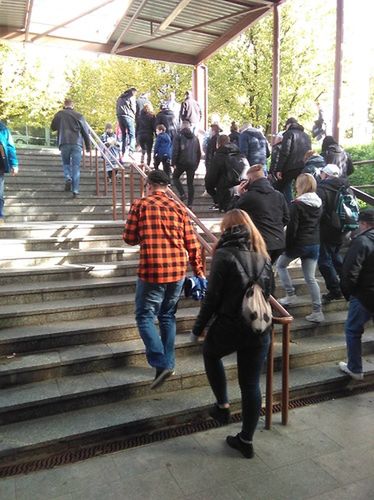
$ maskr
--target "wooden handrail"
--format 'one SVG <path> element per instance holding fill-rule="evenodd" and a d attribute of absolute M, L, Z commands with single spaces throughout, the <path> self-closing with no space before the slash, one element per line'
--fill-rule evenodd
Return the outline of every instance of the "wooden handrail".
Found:
<path fill-rule="evenodd" d="M 275 334 L 274 325 L 278 324 L 282 325 L 282 424 L 287 426 L 288 420 L 289 394 L 289 358 L 290 326 L 294 318 L 288 312 L 272 295 L 269 300 L 272 308 L 276 313 L 272 319 L 273 324 L 267 364 L 266 393 L 265 416 L 265 428 L 270 430 L 272 419 L 273 393 L 274 359 L 274 336 Z M 194 228 L 196 236 L 202 247 L 204 259 L 203 266 L 206 267 L 205 256 L 207 254 L 211 256 L 218 239 L 203 223 L 179 198 L 169 187 L 166 192 L 172 198 L 179 204 L 183 205 L 193 223 L 202 231 L 204 237 Z M 121 174 L 122 204 L 122 213 L 123 221 L 125 218 L 125 169 L 116 157 L 109 152 L 95 132 L 90 127 L 90 137 L 91 141 L 100 152 L 104 159 L 115 164 Z M 147 177 L 142 168 L 134 161 L 129 164 L 130 202 L 133 203 L 135 186 L 134 175 L 136 174 L 140 176 L 140 191 Z M 112 179 L 113 220 L 116 220 L 116 180 Z M 105 195 L 106 193 L 106 174 L 104 165 L 104 175 Z M 99 170 L 96 166 L 96 174 Z"/>

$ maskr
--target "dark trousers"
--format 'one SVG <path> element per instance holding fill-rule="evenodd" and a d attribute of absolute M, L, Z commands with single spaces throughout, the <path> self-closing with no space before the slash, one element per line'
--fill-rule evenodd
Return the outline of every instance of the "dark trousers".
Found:
<path fill-rule="evenodd" d="M 297 170 L 295 171 L 286 172 L 281 180 L 278 180 L 278 181 L 274 187 L 279 191 L 282 192 L 288 204 L 289 203 L 293 200 L 293 182 L 297 177 L 300 173 L 300 172 L 301 171 Z"/>
<path fill-rule="evenodd" d="M 147 165 L 149 166 L 151 162 L 152 151 L 153 143 L 154 140 L 153 135 L 138 135 L 138 143 L 141 148 L 142 152 L 143 162 L 145 154 L 147 154 Z"/>
<path fill-rule="evenodd" d="M 192 206 L 194 199 L 194 180 L 195 172 L 197 167 L 190 165 L 182 165 L 180 164 L 176 166 L 173 175 L 173 182 L 181 197 L 183 200 L 185 197 L 185 192 L 182 183 L 180 182 L 180 178 L 183 173 L 186 173 L 187 180 L 188 200 L 188 206 Z"/>
<path fill-rule="evenodd" d="M 318 263 L 319 270 L 323 277 L 328 291 L 336 295 L 341 295 L 340 282 L 340 277 L 343 261 L 342 257 L 339 252 L 340 252 L 341 244 L 337 245 L 321 242 L 320 247 Z"/>
<path fill-rule="evenodd" d="M 165 173 L 169 178 L 170 180 L 171 172 L 171 163 L 170 159 L 167 155 L 163 155 L 161 158 L 157 157 L 155 157 L 154 162 L 154 167 L 157 171 L 159 168 L 160 163 L 162 163 L 163 169 L 163 170 Z"/>
<path fill-rule="evenodd" d="M 260 377 L 265 359 L 268 353 L 270 338 L 269 333 L 262 336 L 262 342 L 258 345 L 239 348 L 237 351 L 237 365 L 239 385 L 241 390 L 242 408 L 242 429 L 241 436 L 246 440 L 252 441 L 253 436 L 259 419 L 262 402 L 260 386 Z M 204 346 L 204 361 L 207 377 L 218 404 L 228 403 L 227 386 L 225 372 L 221 357 L 218 352 L 210 351 L 208 341 Z M 229 354 L 226 351 L 223 355 Z"/>

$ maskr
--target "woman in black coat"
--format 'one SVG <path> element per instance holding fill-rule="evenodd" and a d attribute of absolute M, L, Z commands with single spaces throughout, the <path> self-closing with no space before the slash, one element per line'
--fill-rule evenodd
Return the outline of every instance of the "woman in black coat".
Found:
<path fill-rule="evenodd" d="M 152 105 L 149 103 L 145 103 L 141 111 L 138 118 L 137 127 L 137 141 L 141 148 L 142 152 L 141 163 L 144 163 L 145 155 L 147 153 L 147 166 L 149 167 L 151 162 L 152 150 L 154 140 L 155 130 L 155 116 Z"/>
<path fill-rule="evenodd" d="M 226 440 L 229 446 L 239 450 L 247 459 L 254 456 L 252 440 L 259 418 L 261 407 L 260 376 L 269 346 L 269 330 L 258 336 L 247 327 L 241 315 L 242 300 L 250 279 L 255 281 L 256 277 L 267 298 L 273 290 L 273 271 L 264 241 L 247 213 L 237 208 L 226 213 L 221 224 L 222 234 L 215 250 L 212 262 L 207 293 L 192 331 L 191 340 L 196 341 L 210 322 L 203 348 L 204 363 L 208 379 L 217 402 L 208 414 L 223 425 L 229 422 L 230 411 L 224 366 L 221 358 L 236 351 L 237 355 L 238 376 L 242 399 L 242 412 L 243 418 L 242 431 L 235 436 L 228 436 Z"/>

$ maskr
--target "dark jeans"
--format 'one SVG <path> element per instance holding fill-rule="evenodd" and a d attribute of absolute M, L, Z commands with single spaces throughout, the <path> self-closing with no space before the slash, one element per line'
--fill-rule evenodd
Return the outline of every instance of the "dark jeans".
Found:
<path fill-rule="evenodd" d="M 294 179 L 296 179 L 300 172 L 298 171 L 292 171 L 290 172 L 286 172 L 281 180 L 278 180 L 277 184 L 274 187 L 281 192 L 282 192 L 288 204 L 293 200 L 293 183 Z"/>
<path fill-rule="evenodd" d="M 341 244 L 337 245 L 321 242 L 318 263 L 319 270 L 323 277 L 327 288 L 330 292 L 337 295 L 341 295 L 340 282 L 339 278 L 342 268 L 343 260 L 339 252 L 340 252 Z"/>
<path fill-rule="evenodd" d="M 70 180 L 72 184 L 71 189 L 73 193 L 78 194 L 80 187 L 80 166 L 82 155 L 82 146 L 75 144 L 64 144 L 60 146 L 65 181 Z"/>
<path fill-rule="evenodd" d="M 182 165 L 180 164 L 176 166 L 173 174 L 173 178 L 174 184 L 179 193 L 182 198 L 185 198 L 185 192 L 183 187 L 179 179 L 183 173 L 186 173 L 187 179 L 188 201 L 188 206 L 192 206 L 194 199 L 194 180 L 195 172 L 197 167 L 190 165 Z"/>
<path fill-rule="evenodd" d="M 361 338 L 364 331 L 365 325 L 370 319 L 374 320 L 374 314 L 368 311 L 357 298 L 350 296 L 349 307 L 347 320 L 345 324 L 345 332 L 348 361 L 348 369 L 355 373 L 363 373 L 362 362 L 362 349 Z"/>
<path fill-rule="evenodd" d="M 153 135 L 139 135 L 138 138 L 138 142 L 141 147 L 143 159 L 146 153 L 147 155 L 147 165 L 149 166 L 151 162 L 152 149 L 154 140 Z"/>
<path fill-rule="evenodd" d="M 130 152 L 135 152 L 135 120 L 127 116 L 118 116 L 118 121 L 122 134 L 122 153 L 125 153 L 126 149 L 127 143 L 129 143 L 129 148 Z"/>
<path fill-rule="evenodd" d="M 161 162 L 162 163 L 164 172 L 166 173 L 170 180 L 171 174 L 171 165 L 170 158 L 166 155 L 165 154 L 162 158 L 156 157 L 155 156 L 154 162 L 154 166 L 157 171 Z"/>
<path fill-rule="evenodd" d="M 261 344 L 253 346 L 242 347 L 237 350 L 237 364 L 239 385 L 241 390 L 242 408 L 242 430 L 241 435 L 243 439 L 251 441 L 253 437 L 259 419 L 262 402 L 260 386 L 260 377 L 265 359 L 268 353 L 270 338 L 269 334 L 263 335 Z M 210 352 L 208 345 L 204 345 L 204 361 L 207 377 L 218 404 L 228 403 L 227 386 L 225 372 L 221 357 L 216 353 Z"/>

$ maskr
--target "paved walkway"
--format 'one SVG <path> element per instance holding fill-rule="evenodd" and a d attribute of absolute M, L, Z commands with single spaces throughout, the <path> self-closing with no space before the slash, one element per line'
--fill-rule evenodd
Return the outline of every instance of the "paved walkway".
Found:
<path fill-rule="evenodd" d="M 279 425 L 279 415 L 275 415 L 275 424 L 272 431 L 263 431 L 263 421 L 259 425 L 255 442 L 256 458 L 247 460 L 224 444 L 225 435 L 235 433 L 241 428 L 238 424 L 104 456 L 42 472 L 0 480 L 0 500 L 122 500 L 238 500 L 242 499 L 255 500 L 300 500 L 304 499 L 325 500 L 369 500 L 374 498 L 374 391 L 295 410 L 290 412 L 290 425 L 286 427 Z"/>

